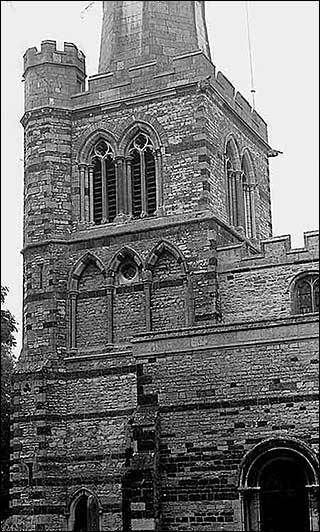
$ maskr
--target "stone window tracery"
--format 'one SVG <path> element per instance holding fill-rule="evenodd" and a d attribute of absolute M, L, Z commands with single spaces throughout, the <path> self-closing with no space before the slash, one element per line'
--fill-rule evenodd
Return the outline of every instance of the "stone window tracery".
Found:
<path fill-rule="evenodd" d="M 307 274 L 298 278 L 295 283 L 293 289 L 293 310 L 295 314 L 304 314 L 316 312 L 319 312 L 319 274 Z"/>

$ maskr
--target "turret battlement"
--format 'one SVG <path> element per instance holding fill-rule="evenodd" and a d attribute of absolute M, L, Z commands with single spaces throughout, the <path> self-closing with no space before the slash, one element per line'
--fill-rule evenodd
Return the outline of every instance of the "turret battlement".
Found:
<path fill-rule="evenodd" d="M 36 47 L 28 48 L 23 57 L 24 59 L 24 73 L 26 73 L 27 69 L 45 63 L 52 63 L 65 66 L 67 65 L 77 67 L 85 75 L 85 57 L 82 51 L 78 49 L 76 45 L 65 41 L 63 50 L 57 50 L 57 43 L 53 40 L 45 40 L 41 42 L 40 52 Z"/>
<path fill-rule="evenodd" d="M 290 235 L 285 235 L 271 238 L 261 241 L 261 252 L 253 255 L 246 243 L 222 247 L 217 248 L 218 262 L 222 270 L 228 267 L 236 268 L 251 267 L 268 264 L 284 264 L 295 263 L 306 258 L 314 259 L 318 257 L 319 253 L 319 231 L 312 231 L 308 232 L 304 232 L 304 248 L 292 248 Z"/>
<path fill-rule="evenodd" d="M 55 40 L 46 40 L 41 42 L 40 52 L 36 47 L 29 48 L 24 55 L 24 72 L 23 76 L 25 83 L 25 111 L 45 106 L 69 108 L 72 106 L 70 97 L 74 94 L 84 91 L 85 79 L 85 56 L 73 43 L 65 42 L 63 50 L 57 50 L 57 45 Z"/>

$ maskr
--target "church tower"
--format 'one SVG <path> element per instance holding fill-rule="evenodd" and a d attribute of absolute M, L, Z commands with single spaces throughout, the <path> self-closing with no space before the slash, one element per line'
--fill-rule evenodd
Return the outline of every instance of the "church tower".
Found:
<path fill-rule="evenodd" d="M 230 271 L 232 263 L 246 257 L 249 271 L 265 251 L 261 241 L 272 237 L 268 159 L 270 151 L 265 121 L 212 63 L 205 19 L 205 1 L 105 1 L 103 9 L 99 72 L 86 81 L 85 56 L 74 44 L 64 43 L 64 50 L 57 50 L 55 41 L 42 41 L 40 50 L 29 48 L 24 55 L 25 111 L 22 121 L 25 133 L 24 255 L 24 323 L 23 346 L 15 379 L 12 452 L 11 519 L 20 530 L 50 531 L 213 530 L 213 523 L 224 522 L 227 527 L 214 530 L 241 530 L 241 512 L 232 477 L 208 472 L 204 458 L 205 448 L 215 449 L 218 463 L 228 446 L 228 431 L 221 417 L 206 426 L 210 403 L 215 417 L 220 407 L 227 411 L 226 388 L 209 384 L 209 375 L 228 374 L 233 362 L 214 350 L 228 340 L 245 342 L 245 332 L 231 330 L 237 314 L 245 321 L 252 310 L 237 299 L 244 285 L 233 288 L 240 278 Z M 233 460 L 240 461 L 238 456 L 230 443 Z M 216 354 L 209 356 L 209 345 Z"/>

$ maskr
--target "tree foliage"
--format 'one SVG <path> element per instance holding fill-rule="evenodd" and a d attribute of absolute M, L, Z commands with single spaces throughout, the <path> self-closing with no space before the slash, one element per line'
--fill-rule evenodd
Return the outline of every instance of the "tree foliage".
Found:
<path fill-rule="evenodd" d="M 12 387 L 11 383 L 11 379 L 14 366 L 14 359 L 12 349 L 16 344 L 15 336 L 14 335 L 17 331 L 17 322 L 9 310 L 3 309 L 6 297 L 8 293 L 8 287 L 1 287 L 1 426 L 0 449 L 1 482 L 0 499 L 0 515 L 1 519 L 5 518 L 8 514 L 9 504 L 9 470 L 10 448 L 10 418 L 11 396 Z"/>

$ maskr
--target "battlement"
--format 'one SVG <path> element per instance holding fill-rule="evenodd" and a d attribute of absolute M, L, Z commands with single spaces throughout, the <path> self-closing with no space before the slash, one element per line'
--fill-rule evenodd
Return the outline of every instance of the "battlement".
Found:
<path fill-rule="evenodd" d="M 85 57 L 82 51 L 78 49 L 76 45 L 68 42 L 64 42 L 64 50 L 57 50 L 57 43 L 53 40 L 45 40 L 41 42 L 40 52 L 36 47 L 28 48 L 23 56 L 24 60 L 24 74 L 31 67 L 46 63 L 51 63 L 59 65 L 77 67 L 84 75 L 85 71 Z"/>
<path fill-rule="evenodd" d="M 271 238 L 261 241 L 261 252 L 257 254 L 252 255 L 246 243 L 222 247 L 217 248 L 218 257 L 218 261 L 222 270 L 231 266 L 235 268 L 252 267 L 269 264 L 287 264 L 299 262 L 299 260 L 313 259 L 318 258 L 319 252 L 319 231 L 304 232 L 304 248 L 292 248 L 290 235 L 285 235 Z"/>
<path fill-rule="evenodd" d="M 110 102 L 133 96 L 138 93 L 149 92 L 169 88 L 177 88 L 189 83 L 198 83 L 200 90 L 217 92 L 238 116 L 266 142 L 267 142 L 267 125 L 261 117 L 251 106 L 241 93 L 237 92 L 231 82 L 219 70 L 216 74 L 215 66 L 201 50 L 196 50 L 174 57 L 164 62 L 152 61 L 124 69 L 121 61 L 116 65 L 117 69 L 101 74 L 90 76 L 88 91 L 85 95 L 77 95 L 73 106 L 78 107 L 96 103 L 97 99 Z"/>

